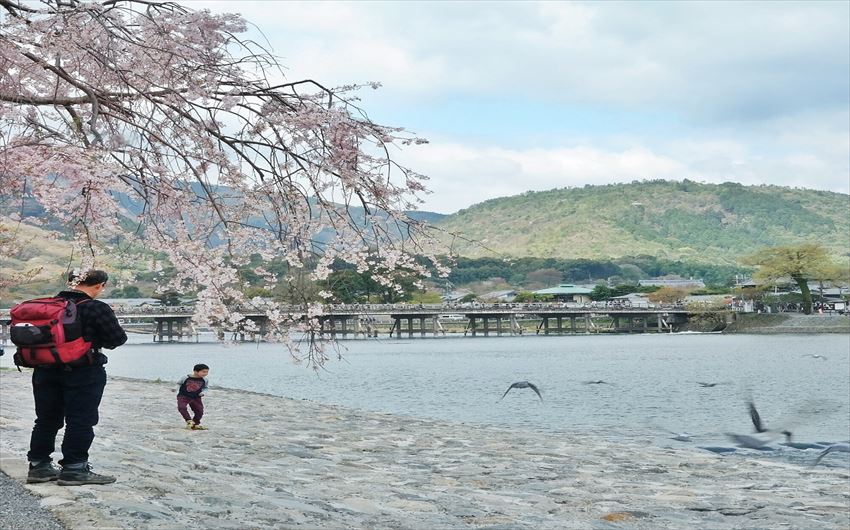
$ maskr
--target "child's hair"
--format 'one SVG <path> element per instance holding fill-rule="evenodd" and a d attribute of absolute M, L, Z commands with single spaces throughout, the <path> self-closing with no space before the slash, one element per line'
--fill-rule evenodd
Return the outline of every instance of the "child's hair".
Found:
<path fill-rule="evenodd" d="M 196 372 L 198 372 L 202 370 L 209 370 L 209 366 L 205 364 L 196 364 L 193 369 Z"/>

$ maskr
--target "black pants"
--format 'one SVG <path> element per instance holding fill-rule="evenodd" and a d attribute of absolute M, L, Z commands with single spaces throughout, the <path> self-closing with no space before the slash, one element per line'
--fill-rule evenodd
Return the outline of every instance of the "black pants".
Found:
<path fill-rule="evenodd" d="M 49 460 L 55 449 L 55 440 L 58 430 L 66 426 L 62 449 L 63 458 L 59 463 L 63 465 L 84 463 L 88 461 L 88 451 L 94 439 L 93 426 L 98 423 L 98 410 L 106 382 L 106 373 L 103 366 L 84 366 L 70 370 L 35 368 L 32 379 L 36 418 L 32 434 L 28 458 L 31 462 Z"/>

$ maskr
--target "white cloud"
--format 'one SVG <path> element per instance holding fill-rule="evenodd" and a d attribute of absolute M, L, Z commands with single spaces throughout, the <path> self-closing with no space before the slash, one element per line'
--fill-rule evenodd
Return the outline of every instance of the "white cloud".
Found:
<path fill-rule="evenodd" d="M 709 183 L 738 182 L 749 185 L 772 184 L 850 192 L 847 166 L 827 152 L 797 151 L 790 150 L 780 155 L 766 157 L 750 150 L 747 145 L 726 139 L 673 141 L 656 149 L 638 145 L 619 150 L 611 150 L 590 146 L 546 149 L 536 148 L 521 150 L 492 146 L 473 147 L 437 140 L 429 144 L 410 148 L 399 157 L 400 161 L 430 176 L 428 186 L 432 193 L 426 197 L 422 209 L 450 213 L 488 199 L 519 194 L 529 190 L 540 191 L 558 188 L 653 179 L 681 180 L 685 178 Z"/>
<path fill-rule="evenodd" d="M 679 178 L 687 168 L 676 160 L 639 147 L 618 151 L 606 151 L 590 147 L 516 150 L 493 146 L 479 148 L 438 142 L 407 150 L 399 159 L 430 176 L 429 188 L 434 192 L 427 197 L 423 209 L 449 213 L 487 199 L 518 194 L 528 190 L 544 190 L 588 184 L 601 184 L 647 178 Z"/>
<path fill-rule="evenodd" d="M 846 103 L 850 11 L 844 3 L 771 4 L 629 3 L 445 3 L 438 8 L 432 3 L 338 3 L 204 2 L 219 11 L 237 8 L 264 31 L 295 76 L 317 76 L 339 82 L 378 80 L 401 92 L 438 95 L 454 92 L 501 95 L 510 92 L 522 96 L 591 103 L 678 105 L 682 111 L 693 115 L 735 117 L 774 115 L 786 108 Z M 806 97 L 813 90 L 819 98 Z"/>
<path fill-rule="evenodd" d="M 330 85 L 380 80 L 386 88 L 363 97 L 367 112 L 390 100 L 395 108 L 419 108 L 439 115 L 446 100 L 457 104 L 487 98 L 511 107 L 512 115 L 522 115 L 523 105 L 601 109 L 611 114 L 647 116 L 649 133 L 625 137 L 612 118 L 607 130 L 540 132 L 564 140 L 560 145 L 520 149 L 505 141 L 483 145 L 474 128 L 502 127 L 504 139 L 511 136 L 510 119 L 474 122 L 480 115 L 443 117 L 443 123 L 430 123 L 432 144 L 405 150 L 401 161 L 432 178 L 425 209 L 449 212 L 489 198 L 557 187 L 658 178 L 802 186 L 848 192 L 850 175 L 850 4 L 845 2 L 763 3 L 654 2 L 650 3 L 576 2 L 505 3 L 463 2 L 444 3 L 400 2 L 204 2 L 190 4 L 219 11 L 238 10 L 263 31 L 293 78 L 313 78 Z M 422 129 L 417 123 L 400 123 L 383 113 L 388 123 Z M 456 130 L 462 118 L 465 132 Z"/>

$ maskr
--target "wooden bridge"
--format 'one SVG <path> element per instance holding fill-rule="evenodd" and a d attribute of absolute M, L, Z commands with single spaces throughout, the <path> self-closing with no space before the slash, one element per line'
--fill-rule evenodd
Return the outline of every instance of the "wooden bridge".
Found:
<path fill-rule="evenodd" d="M 563 335 L 567 334 L 673 332 L 688 321 L 688 312 L 680 307 L 629 308 L 614 304 L 585 305 L 581 306 L 556 303 L 532 303 L 528 304 L 476 304 L 472 306 L 445 305 L 377 304 L 337 305 L 326 306 L 324 313 L 316 317 L 319 323 L 318 335 L 334 339 L 378 337 L 380 327 L 389 327 L 388 335 L 407 338 L 445 335 L 449 323 L 463 324 L 463 335 L 472 337 L 533 334 L 542 335 Z M 140 324 L 154 324 L 153 342 L 198 341 L 198 334 L 192 323 L 194 308 L 186 306 L 161 308 L 129 309 L 117 308 L 116 314 L 123 325 L 128 327 Z M 269 318 L 262 312 L 243 308 L 239 311 L 252 325 L 230 329 L 216 328 L 218 338 L 223 341 L 230 332 L 231 340 L 248 341 L 260 340 L 268 334 Z M 0 337 L 5 342 L 8 338 L 10 321 L 8 310 L 0 313 Z M 303 318 L 303 307 L 289 306 L 280 309 L 296 318 Z M 522 326 L 531 323 L 530 330 Z"/>

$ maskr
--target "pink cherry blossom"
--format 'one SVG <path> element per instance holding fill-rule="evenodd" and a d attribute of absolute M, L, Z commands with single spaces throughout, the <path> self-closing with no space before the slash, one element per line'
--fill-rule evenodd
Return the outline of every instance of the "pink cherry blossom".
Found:
<path fill-rule="evenodd" d="M 272 53 L 240 37 L 247 23 L 237 14 L 217 15 L 168 2 L 115 1 L 2 0 L 0 6 L 0 202 L 6 211 L 26 197 L 35 199 L 74 233 L 74 267 L 97 266 L 114 235 L 122 234 L 121 252 L 130 253 L 135 247 L 164 254 L 178 274 L 161 289 L 196 292 L 198 322 L 250 326 L 244 319 L 244 308 L 263 310 L 273 324 L 270 336 L 285 341 L 292 330 L 313 333 L 322 304 L 304 295 L 299 319 L 289 309 L 246 299 L 238 270 L 253 254 L 286 260 L 291 270 L 281 278 L 262 267 L 256 270 L 267 286 L 292 282 L 297 270 L 318 263 L 310 272 L 317 280 L 326 277 L 335 258 L 355 264 L 358 270 L 380 271 L 379 282 L 392 286 L 391 272 L 400 267 L 424 274 L 413 254 L 425 254 L 427 233 L 404 213 L 420 203 L 425 177 L 389 159 L 390 147 L 426 142 L 400 128 L 375 124 L 357 105 L 356 92 L 364 86 L 327 87 L 314 80 L 287 80 Z M 0 224 L 0 254 L 9 255 L 17 244 L 14 224 Z M 327 357 L 319 348 L 306 353 L 307 361 L 320 363 Z M 124 196 L 144 206 L 140 212 L 128 210 Z M 414 234 L 412 239 L 399 239 L 398 230 Z M 137 228 L 128 235 L 127 220 Z"/>

